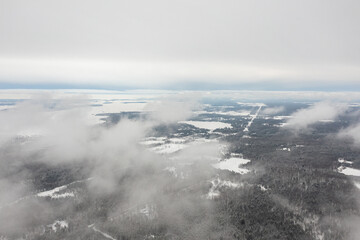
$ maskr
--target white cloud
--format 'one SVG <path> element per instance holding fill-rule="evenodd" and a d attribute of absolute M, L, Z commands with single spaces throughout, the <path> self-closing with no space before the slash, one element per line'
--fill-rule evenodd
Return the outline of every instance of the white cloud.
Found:
<path fill-rule="evenodd" d="M 309 126 L 321 120 L 334 120 L 347 109 L 346 105 L 332 102 L 319 102 L 305 109 L 301 109 L 292 114 L 288 121 L 286 123 L 285 127 L 292 130 L 298 131 L 302 130 L 306 130 Z"/>
<path fill-rule="evenodd" d="M 224 84 L 259 83 L 258 88 L 270 87 L 287 89 L 304 87 L 304 81 L 312 87 L 347 86 L 359 86 L 359 46 L 360 34 L 355 23 L 359 22 L 359 2 L 350 0 L 336 1 L 317 0 L 290 1 L 280 0 L 266 1 L 228 0 L 221 2 L 214 0 L 175 0 L 170 3 L 165 0 L 143 1 L 122 1 L 108 0 L 106 4 L 96 0 L 80 0 L 75 3 L 69 0 L 51 2 L 44 0 L 33 2 L 22 0 L 2 1 L 3 12 L 0 16 L 0 39 L 0 83 L 15 84 L 66 84 L 105 87 L 165 88 L 172 84 L 182 88 L 184 81 L 214 84 Z"/>
<path fill-rule="evenodd" d="M 165 97 L 161 98 L 157 101 L 152 102 L 147 104 L 144 109 L 145 111 L 149 111 L 152 118 L 154 120 L 161 123 L 175 123 L 179 121 L 185 120 L 193 115 L 194 110 L 199 110 L 201 107 L 197 101 L 202 94 L 200 93 L 196 94 L 192 93 L 184 93 Z"/>
<path fill-rule="evenodd" d="M 91 86 L 150 88 L 185 87 L 191 87 L 191 82 L 221 86 L 245 84 L 254 84 L 258 87 L 273 88 L 296 88 L 305 82 L 310 83 L 315 87 L 337 85 L 339 77 L 343 79 L 342 84 L 356 84 L 360 74 L 358 66 L 352 66 L 337 64 L 331 64 L 323 65 L 319 64 L 307 65 L 302 64 L 298 65 L 251 63 L 243 61 L 235 61 L 191 60 L 187 61 L 179 60 L 141 60 L 119 59 L 115 60 L 87 59 L 75 59 L 19 58 L 0 58 L 0 82 L 16 84 L 36 84 L 40 85 L 57 84 Z"/>
<path fill-rule="evenodd" d="M 279 107 L 273 107 L 271 108 L 267 107 L 262 110 L 262 113 L 265 114 L 272 115 L 280 113 L 284 111 L 286 109 L 282 106 L 277 106 Z"/>
<path fill-rule="evenodd" d="M 341 138 L 345 137 L 349 137 L 353 140 L 355 145 L 360 146 L 360 123 L 356 123 L 358 124 L 354 124 L 346 128 L 341 130 L 338 134 L 339 137 Z"/>

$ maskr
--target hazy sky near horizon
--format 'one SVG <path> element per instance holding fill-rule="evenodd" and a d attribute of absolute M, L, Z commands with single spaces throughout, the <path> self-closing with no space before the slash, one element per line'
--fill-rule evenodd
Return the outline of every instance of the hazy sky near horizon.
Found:
<path fill-rule="evenodd" d="M 151 1 L 139 0 L 126 1 L 64 0 L 60 1 L 48 0 L 0 0 L 0 87 L 63 86 L 114 88 L 120 87 L 131 88 L 248 88 L 252 89 L 293 90 L 313 89 L 322 90 L 360 90 L 360 31 L 358 26 L 360 22 L 360 2 L 355 0 L 336 1 L 332 0 L 301 1 L 277 0 L 259 0 L 255 1 L 229 0 L 220 1 L 208 0 L 155 0 Z"/>

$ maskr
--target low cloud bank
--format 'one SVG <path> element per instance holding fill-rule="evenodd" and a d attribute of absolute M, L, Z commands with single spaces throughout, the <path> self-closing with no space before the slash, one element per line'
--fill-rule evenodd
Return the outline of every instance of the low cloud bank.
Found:
<path fill-rule="evenodd" d="M 181 212 L 184 207 L 196 217 L 202 211 L 211 211 L 211 205 L 205 203 L 201 197 L 200 184 L 204 179 L 208 179 L 213 170 L 209 164 L 202 164 L 207 161 L 213 161 L 219 152 L 219 143 L 199 143 L 178 155 L 176 163 L 187 167 L 189 162 L 197 162 L 199 166 L 192 167 L 192 173 L 180 184 L 169 185 L 169 176 L 164 170 L 172 161 L 163 156 L 155 154 L 139 143 L 159 124 L 167 124 L 185 120 L 192 115 L 194 108 L 198 107 L 196 96 L 177 96 L 169 98 L 164 98 L 157 102 L 149 104 L 146 109 L 150 118 L 131 119 L 123 118 L 116 124 L 108 126 L 104 125 L 92 125 L 84 124 L 88 119 L 90 112 L 88 99 L 84 98 L 76 99 L 54 99 L 49 95 L 40 99 L 25 101 L 10 109 L 0 112 L 0 147 L 1 153 L 0 164 L 5 167 L 0 171 L 0 207 L 4 208 L 0 216 L 0 235 L 5 233 L 15 235 L 21 233 L 20 229 L 28 229 L 36 224 L 52 223 L 55 217 L 71 210 L 71 204 L 66 204 L 60 208 L 56 208 L 42 199 L 26 196 L 34 196 L 40 189 L 30 181 L 32 176 L 30 172 L 24 167 L 34 164 L 44 164 L 50 167 L 77 164 L 84 164 L 84 170 L 92 180 L 85 182 L 91 198 L 102 199 L 107 196 L 121 196 L 120 201 L 110 208 L 105 210 L 114 219 L 120 216 L 125 209 L 161 204 L 163 213 L 168 216 L 168 223 L 173 223 L 175 230 L 176 222 L 187 223 Z M 169 195 L 169 189 L 176 192 L 188 186 L 196 188 L 195 193 L 190 192 L 184 194 L 184 198 Z M 207 227 L 203 232 L 204 236 L 211 231 L 211 222 L 208 218 L 204 223 Z M 184 224 L 184 231 L 196 231 L 195 226 L 188 226 Z M 42 215 L 34 221 L 34 217 L 41 207 Z M 177 213 L 176 220 L 171 213 Z M 25 197 L 26 200 L 20 200 L 19 205 L 17 201 Z M 17 205 L 10 206 L 14 201 Z M 15 180 L 8 176 L 14 176 Z"/>
<path fill-rule="evenodd" d="M 270 108 L 268 107 L 263 109 L 262 112 L 264 114 L 270 115 L 274 115 L 282 112 L 285 110 L 284 106 L 277 106 L 279 107 L 274 107 Z"/>
<path fill-rule="evenodd" d="M 339 115 L 343 114 L 346 111 L 347 107 L 346 105 L 337 103 L 329 102 L 319 102 L 307 108 L 299 110 L 292 114 L 288 121 L 286 123 L 285 128 L 293 131 L 298 132 L 303 130 L 307 130 L 311 125 L 316 123 L 322 120 L 333 120 L 337 119 Z"/>

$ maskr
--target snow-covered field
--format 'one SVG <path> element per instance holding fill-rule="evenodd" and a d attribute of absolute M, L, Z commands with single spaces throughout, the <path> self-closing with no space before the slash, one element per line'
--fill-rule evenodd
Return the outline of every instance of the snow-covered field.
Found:
<path fill-rule="evenodd" d="M 237 188 L 241 187 L 241 184 L 239 183 L 235 183 L 230 181 L 224 180 L 222 180 L 218 177 L 210 181 L 210 182 L 212 185 L 207 195 L 206 196 L 207 199 L 212 199 L 216 198 L 220 196 L 220 193 L 219 188 L 223 187 L 232 188 Z"/>
<path fill-rule="evenodd" d="M 150 150 L 151 150 L 159 154 L 171 154 L 179 151 L 187 147 L 189 145 L 184 144 L 170 143 L 169 144 L 165 144 L 151 148 Z"/>
<path fill-rule="evenodd" d="M 353 164 L 353 162 L 345 160 L 344 158 L 338 158 L 338 162 L 341 163 L 349 164 Z"/>
<path fill-rule="evenodd" d="M 346 175 L 352 176 L 356 176 L 360 177 L 360 170 L 358 169 L 347 167 L 342 166 L 338 168 L 338 172 L 341 173 L 345 174 Z"/>
<path fill-rule="evenodd" d="M 57 220 L 52 224 L 51 224 L 47 226 L 52 228 L 51 229 L 55 232 L 57 232 L 57 230 L 65 229 L 69 227 L 69 225 L 67 221 L 63 220 Z"/>
<path fill-rule="evenodd" d="M 198 128 L 206 129 L 212 131 L 213 131 L 216 129 L 228 128 L 232 128 L 231 124 L 227 123 L 211 121 L 181 121 L 178 123 L 188 124 Z"/>
<path fill-rule="evenodd" d="M 36 195 L 39 197 L 49 197 L 55 199 L 60 198 L 73 197 L 75 196 L 73 192 L 67 192 L 59 194 L 59 192 L 64 190 L 67 189 L 67 185 L 63 185 L 65 186 L 61 186 L 48 191 L 41 192 Z"/>
<path fill-rule="evenodd" d="M 242 110 L 240 111 L 196 111 L 195 114 L 215 114 L 219 115 L 234 116 L 246 116 L 250 115 L 250 111 Z"/>
<path fill-rule="evenodd" d="M 218 163 L 211 165 L 215 168 L 222 170 L 226 170 L 241 174 L 245 174 L 250 172 L 251 171 L 245 168 L 241 168 L 240 166 L 248 163 L 252 160 L 245 159 L 241 157 L 231 157 L 231 158 L 220 161 Z"/>
<path fill-rule="evenodd" d="M 360 182 L 354 182 L 354 184 L 360 191 Z"/>

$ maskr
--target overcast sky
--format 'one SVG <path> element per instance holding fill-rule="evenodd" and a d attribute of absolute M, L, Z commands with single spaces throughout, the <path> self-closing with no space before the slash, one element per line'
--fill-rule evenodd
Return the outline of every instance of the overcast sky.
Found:
<path fill-rule="evenodd" d="M 356 0 L 270 0 L 220 0 L 133 0 L 129 1 L 113 0 L 0 0 L 0 87 L 37 87 L 126 88 L 169 88 L 210 89 L 223 88 L 287 90 L 360 90 L 360 1 Z"/>

